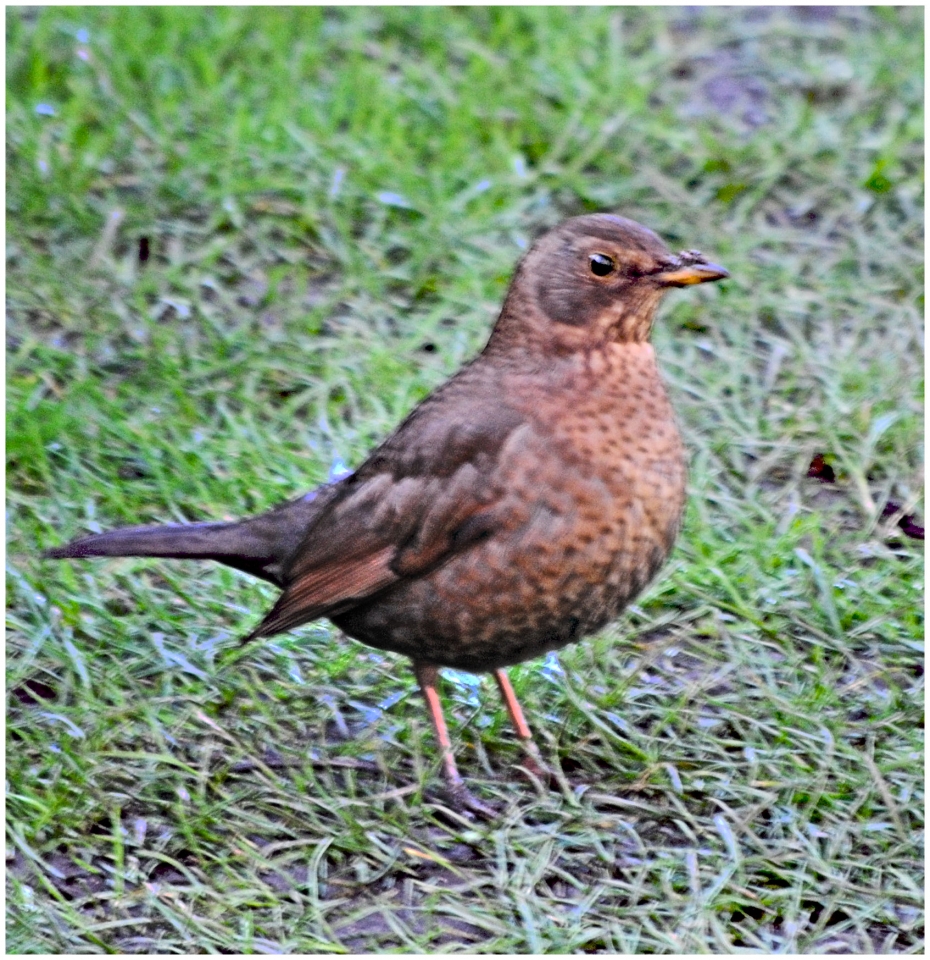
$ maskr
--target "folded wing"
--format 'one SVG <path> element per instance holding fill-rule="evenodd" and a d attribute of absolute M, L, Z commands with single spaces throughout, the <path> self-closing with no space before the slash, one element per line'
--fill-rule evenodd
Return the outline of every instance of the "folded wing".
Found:
<path fill-rule="evenodd" d="M 290 562 L 284 580 L 284 593 L 251 636 L 270 636 L 322 616 L 334 616 L 403 579 L 423 575 L 490 534 L 498 521 L 496 511 L 505 492 L 501 482 L 505 463 L 531 429 L 517 413 L 489 399 L 481 401 L 468 417 L 451 422 L 443 413 L 445 393 L 455 391 L 456 381 L 451 381 L 412 414 L 357 472 L 339 484 L 340 492 L 312 524 Z"/>

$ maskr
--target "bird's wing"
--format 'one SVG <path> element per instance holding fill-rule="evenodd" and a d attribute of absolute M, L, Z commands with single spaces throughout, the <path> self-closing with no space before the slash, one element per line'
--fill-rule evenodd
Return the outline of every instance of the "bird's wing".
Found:
<path fill-rule="evenodd" d="M 252 636 L 268 636 L 322 616 L 332 616 L 402 579 L 421 575 L 446 561 L 450 556 L 491 534 L 497 522 L 495 511 L 504 492 L 500 479 L 506 464 L 524 447 L 531 429 L 524 419 L 491 396 L 471 403 L 466 416 L 450 420 L 433 394 L 355 473 L 339 484 L 344 488 L 312 525 L 287 566 L 284 592 Z"/>

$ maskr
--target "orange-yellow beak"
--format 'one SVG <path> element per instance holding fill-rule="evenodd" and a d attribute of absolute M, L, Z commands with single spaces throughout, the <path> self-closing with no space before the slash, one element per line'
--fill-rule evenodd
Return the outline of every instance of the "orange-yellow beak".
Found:
<path fill-rule="evenodd" d="M 728 271 L 721 266 L 702 259 L 684 263 L 653 275 L 655 280 L 664 286 L 675 286 L 679 287 L 723 279 L 729 276 Z"/>

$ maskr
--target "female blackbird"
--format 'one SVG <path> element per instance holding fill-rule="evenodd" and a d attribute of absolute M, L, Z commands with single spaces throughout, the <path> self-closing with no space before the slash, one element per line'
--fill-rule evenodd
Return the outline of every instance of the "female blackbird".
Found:
<path fill-rule="evenodd" d="M 275 634 L 324 616 L 357 641 L 411 657 L 441 746 L 445 776 L 454 804 L 487 814 L 487 808 L 468 792 L 457 770 L 437 691 L 438 666 L 493 672 L 519 736 L 529 748 L 532 737 L 503 668 L 580 639 L 607 624 L 644 588 L 667 558 L 678 531 L 685 498 L 684 450 L 648 339 L 657 305 L 666 289 L 725 278 L 728 273 L 693 250 L 673 255 L 655 233 L 629 219 L 603 214 L 571 218 L 541 237 L 520 262 L 485 350 L 421 403 L 353 474 L 261 515 L 240 521 L 127 528 L 85 537 L 45 553 L 46 557 L 141 556 L 215 560 L 270 581 L 284 592 L 247 640 Z"/>

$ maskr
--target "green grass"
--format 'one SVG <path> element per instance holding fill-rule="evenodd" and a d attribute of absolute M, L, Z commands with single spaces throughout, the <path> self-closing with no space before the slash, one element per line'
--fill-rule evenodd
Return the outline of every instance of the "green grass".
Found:
<path fill-rule="evenodd" d="M 923 929 L 922 547 L 881 514 L 889 500 L 922 517 L 923 22 L 921 9 L 475 9 L 16 8 L 7 15 L 8 949 L 12 952 L 921 952 Z M 436 749 L 407 664 L 312 625 L 255 647 L 233 672 L 217 663 L 271 603 L 274 591 L 224 568 L 150 561 L 39 562 L 37 551 L 84 531 L 143 521 L 233 517 L 256 512 L 323 482 L 337 459 L 354 465 L 421 398 L 482 344 L 524 244 L 563 216 L 610 209 L 646 222 L 676 247 L 700 247 L 732 271 L 727 284 L 672 294 L 663 308 L 654 339 L 691 450 L 691 496 L 684 533 L 665 574 L 613 629 L 560 653 L 561 668 L 533 661 L 513 670 L 514 684 L 562 787 L 541 793 L 516 770 L 521 758 L 490 683 L 450 677 L 444 690 L 461 768 L 477 793 L 506 809 L 497 823 L 472 823 L 441 808 Z M 826 486 L 805 475 L 819 452 L 836 471 Z"/>

